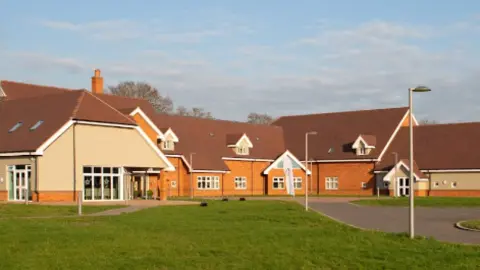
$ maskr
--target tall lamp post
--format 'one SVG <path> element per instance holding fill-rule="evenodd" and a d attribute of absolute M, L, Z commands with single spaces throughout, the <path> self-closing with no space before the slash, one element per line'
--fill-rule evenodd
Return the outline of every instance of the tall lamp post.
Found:
<path fill-rule="evenodd" d="M 191 167 L 190 176 L 190 196 L 192 200 L 194 196 L 193 195 L 193 155 L 197 154 L 195 153 L 190 153 L 190 169 Z"/>
<path fill-rule="evenodd" d="M 391 182 L 393 186 L 394 194 L 395 198 L 398 194 L 396 193 L 398 192 L 396 187 L 397 183 L 397 169 L 396 167 L 398 163 L 398 153 L 396 152 L 392 152 L 392 153 L 394 156 L 394 180 L 392 181 Z"/>
<path fill-rule="evenodd" d="M 414 175 L 413 171 L 414 161 L 413 152 L 414 154 L 413 139 L 413 92 L 428 92 L 432 90 L 425 86 L 418 86 L 414 88 L 409 88 L 409 149 L 409 154 L 410 152 L 409 159 L 409 224 L 409 228 L 410 238 L 413 239 L 414 237 Z"/>
<path fill-rule="evenodd" d="M 317 135 L 317 132 L 315 131 L 310 131 L 305 133 L 305 163 L 306 175 L 305 180 L 306 178 L 305 187 L 305 210 L 308 211 L 308 136 L 311 135 Z"/>

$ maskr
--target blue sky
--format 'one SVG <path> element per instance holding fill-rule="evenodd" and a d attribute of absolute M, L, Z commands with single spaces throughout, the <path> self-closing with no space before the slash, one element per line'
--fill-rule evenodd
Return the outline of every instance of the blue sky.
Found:
<path fill-rule="evenodd" d="M 157 87 L 162 94 L 172 97 L 177 105 L 204 107 L 219 118 L 241 120 L 251 111 L 280 115 L 405 106 L 407 101 L 407 88 L 419 84 L 429 85 L 435 91 L 415 97 L 417 117 L 442 121 L 478 121 L 480 110 L 477 78 L 480 70 L 479 62 L 480 1 L 383 1 L 377 0 L 351 1 L 248 1 L 77 1 L 15 1 L 5 0 L 0 3 L 2 14 L 0 18 L 0 79 L 13 80 L 75 88 L 89 88 L 93 68 L 100 68 L 107 84 L 114 84 L 124 80 L 146 81 Z"/>

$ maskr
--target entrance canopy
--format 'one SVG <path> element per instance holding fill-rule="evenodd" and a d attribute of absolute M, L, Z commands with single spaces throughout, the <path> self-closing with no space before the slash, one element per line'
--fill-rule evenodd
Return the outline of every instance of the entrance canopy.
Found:
<path fill-rule="evenodd" d="M 383 181 L 387 182 L 391 182 L 391 180 L 400 177 L 408 177 L 410 172 L 409 165 L 409 160 L 404 159 L 406 160 L 400 160 L 396 165 L 392 167 L 388 173 L 384 176 Z M 414 160 L 413 176 L 414 174 L 415 181 L 428 181 L 428 179 L 419 169 L 415 161 Z"/>

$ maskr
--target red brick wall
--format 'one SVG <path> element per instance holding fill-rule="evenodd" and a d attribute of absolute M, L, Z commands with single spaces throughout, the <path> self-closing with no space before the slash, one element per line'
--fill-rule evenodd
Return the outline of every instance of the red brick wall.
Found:
<path fill-rule="evenodd" d="M 71 191 L 41 191 L 37 193 L 33 192 L 32 196 L 32 200 L 34 201 L 47 202 L 70 202 L 78 200 L 77 196 L 77 192 Z"/>
<path fill-rule="evenodd" d="M 8 191 L 0 191 L 0 201 L 7 201 L 8 199 Z"/>
<path fill-rule="evenodd" d="M 318 163 L 318 176 L 320 177 L 315 180 L 318 181 L 319 189 L 319 194 L 358 195 L 370 195 L 374 194 L 375 184 L 375 178 L 373 173 L 374 163 L 370 163 L 364 162 L 360 163 Z M 325 185 L 326 177 L 338 177 L 338 190 L 326 190 Z M 363 189 L 361 185 L 362 182 L 367 183 L 367 188 Z"/>
<path fill-rule="evenodd" d="M 429 196 L 449 197 L 480 197 L 480 190 L 431 190 L 427 192 Z"/>
<path fill-rule="evenodd" d="M 270 164 L 270 162 L 241 161 L 236 161 L 226 160 L 225 162 L 230 169 L 230 173 L 224 175 L 224 187 L 223 191 L 225 196 L 248 195 L 263 195 L 265 188 L 265 181 L 266 177 L 262 173 Z M 244 190 L 235 189 L 234 179 L 241 176 L 246 177 L 247 183 L 247 188 Z"/>
<path fill-rule="evenodd" d="M 273 178 L 276 177 L 284 177 L 285 179 L 285 174 L 283 170 L 284 169 L 272 169 L 269 173 L 268 177 L 267 186 L 267 195 L 287 195 L 286 185 L 286 181 L 285 184 L 285 188 L 283 189 L 273 189 Z M 295 169 L 293 170 L 294 174 L 294 177 L 302 177 L 302 185 L 303 189 L 301 190 L 296 189 L 295 192 L 296 195 L 305 194 L 305 171 L 301 169 Z"/>
<path fill-rule="evenodd" d="M 168 159 L 176 169 L 172 172 L 162 171 L 161 175 L 165 182 L 165 191 L 169 197 L 184 196 L 190 196 L 190 174 L 188 173 L 188 169 L 186 165 L 181 158 L 173 157 L 168 157 Z M 172 187 L 171 182 L 176 180 L 176 187 Z"/>

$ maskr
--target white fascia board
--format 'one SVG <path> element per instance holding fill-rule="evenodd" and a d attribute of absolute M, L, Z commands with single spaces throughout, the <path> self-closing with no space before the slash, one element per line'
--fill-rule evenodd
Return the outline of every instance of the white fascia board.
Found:
<path fill-rule="evenodd" d="M 157 134 L 157 138 L 162 140 L 164 139 L 164 135 L 158 128 L 144 112 L 138 107 L 135 110 L 130 113 L 130 117 L 131 115 L 132 117 L 137 114 L 139 114 L 147 123 Z"/>

